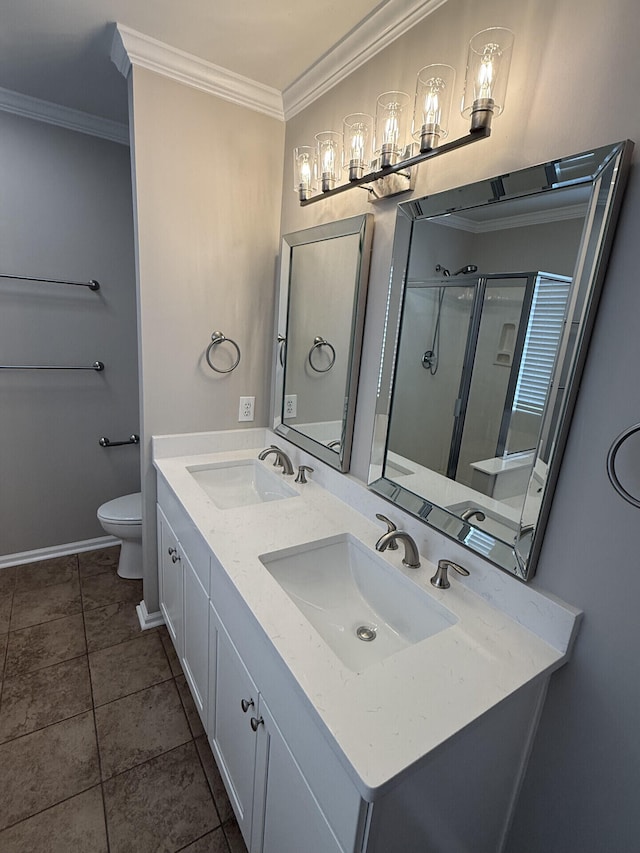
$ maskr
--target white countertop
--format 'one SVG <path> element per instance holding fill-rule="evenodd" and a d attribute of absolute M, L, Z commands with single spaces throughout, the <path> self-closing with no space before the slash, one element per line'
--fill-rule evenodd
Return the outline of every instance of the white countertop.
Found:
<path fill-rule="evenodd" d="M 348 532 L 373 549 L 382 527 L 313 481 L 298 487 L 289 476 L 287 481 L 300 496 L 233 509 L 219 510 L 187 471 L 187 466 L 255 457 L 265 444 L 249 449 L 166 457 L 166 446 L 156 457 L 154 464 L 196 526 L 302 690 L 353 771 L 364 797 L 372 799 L 380 788 L 523 685 L 558 668 L 566 658 L 570 640 L 556 642 L 557 636 L 572 637 L 577 612 L 505 576 L 508 582 L 523 587 L 524 611 L 542 613 L 552 622 L 565 621 L 561 629 L 551 627 L 547 638 L 536 635 L 479 595 L 454 574 L 449 590 L 436 590 L 429 581 L 436 567 L 422 556 L 419 570 L 401 567 L 402 549 L 379 556 L 458 616 L 457 624 L 360 672 L 354 673 L 341 663 L 258 559 L 259 555 Z M 363 486 L 363 501 L 370 493 Z M 311 461 L 317 469 L 323 463 Z"/>

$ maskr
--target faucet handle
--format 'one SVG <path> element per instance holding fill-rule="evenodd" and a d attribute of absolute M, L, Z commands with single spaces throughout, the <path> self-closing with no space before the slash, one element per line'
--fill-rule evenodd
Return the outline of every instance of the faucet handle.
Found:
<path fill-rule="evenodd" d="M 377 513 L 376 518 L 383 522 L 387 524 L 387 533 L 395 532 L 397 530 L 397 526 L 389 519 L 381 513 Z M 398 550 L 398 544 L 396 540 L 392 540 L 387 546 L 389 550 Z"/>
<path fill-rule="evenodd" d="M 304 465 L 300 465 L 298 468 L 298 473 L 295 479 L 295 482 L 301 484 L 305 484 L 308 482 L 306 476 L 306 472 L 313 473 L 314 469 L 308 466 Z"/>
<path fill-rule="evenodd" d="M 433 586 L 440 589 L 448 589 L 450 585 L 447 572 L 450 567 L 463 576 L 469 576 L 470 572 L 465 568 L 456 563 L 446 559 L 441 559 L 438 563 L 437 571 L 430 581 Z"/>

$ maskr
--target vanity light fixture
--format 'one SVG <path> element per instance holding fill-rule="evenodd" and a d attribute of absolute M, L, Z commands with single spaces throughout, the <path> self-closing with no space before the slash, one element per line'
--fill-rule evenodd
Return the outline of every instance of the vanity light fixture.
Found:
<path fill-rule="evenodd" d="M 490 127 L 493 114 L 498 115 L 503 112 L 514 38 L 513 32 L 507 29 L 494 27 L 479 32 L 470 40 L 468 54 L 465 87 L 462 110 L 462 115 L 471 119 L 471 132 Z"/>
<path fill-rule="evenodd" d="M 343 168 L 348 171 L 348 177 L 349 181 L 357 180 L 363 176 L 365 168 L 370 163 L 369 156 L 371 144 L 373 120 L 372 116 L 362 113 L 354 113 L 345 117 L 343 121 L 344 157 Z"/>
<path fill-rule="evenodd" d="M 343 119 L 343 132 L 326 131 L 316 134 L 316 147 L 302 146 L 294 149 L 295 187 L 302 207 L 359 185 L 369 192 L 372 200 L 404 192 L 412 188 L 412 167 L 424 161 L 488 137 L 491 132 L 492 117 L 503 112 L 514 39 L 513 31 L 495 26 L 477 33 L 469 42 L 466 75 L 461 113 L 471 121 L 467 135 L 447 143 L 449 115 L 455 87 L 455 69 L 442 63 L 429 65 L 418 71 L 411 136 L 421 145 L 417 154 L 414 144 L 407 144 L 410 96 L 397 90 L 378 95 L 375 119 L 375 138 L 372 142 L 372 117 L 364 113 L 354 113 Z M 338 184 L 339 161 L 342 157 L 342 167 L 348 174 L 348 183 Z"/>
<path fill-rule="evenodd" d="M 421 153 L 433 150 L 438 147 L 439 141 L 448 135 L 448 125 L 455 81 L 456 73 L 454 68 L 448 65 L 441 65 L 433 64 L 425 67 L 418 72 L 415 99 L 413 128 L 412 135 L 420 144 Z"/>
<path fill-rule="evenodd" d="M 298 194 L 301 202 L 305 201 L 311 197 L 311 194 L 316 185 L 317 174 L 316 165 L 316 151 L 314 147 L 308 146 L 299 146 L 294 149 L 293 155 L 294 159 L 294 189 Z"/>
<path fill-rule="evenodd" d="M 324 193 L 335 188 L 342 165 L 342 134 L 335 131 L 324 131 L 316 134 L 317 156 L 318 167 L 320 174 L 320 186 Z"/>
<path fill-rule="evenodd" d="M 398 91 L 390 91 L 378 95 L 376 109 L 376 152 L 379 156 L 381 169 L 398 163 L 404 148 L 407 135 L 407 109 L 411 98 L 406 93 Z"/>

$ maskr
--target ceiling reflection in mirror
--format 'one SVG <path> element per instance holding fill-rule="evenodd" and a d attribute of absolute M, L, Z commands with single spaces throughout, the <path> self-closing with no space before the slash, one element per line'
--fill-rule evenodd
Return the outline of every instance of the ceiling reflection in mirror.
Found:
<path fill-rule="evenodd" d="M 533 576 L 592 325 L 632 147 L 628 141 L 405 203 L 398 207 L 383 356 L 380 374 L 369 481 L 371 489 L 524 580 Z"/>
<path fill-rule="evenodd" d="M 339 470 L 348 471 L 350 460 L 373 224 L 373 215 L 366 214 L 284 235 L 282 247 L 277 353 L 275 360 L 274 429 L 288 440 Z"/>

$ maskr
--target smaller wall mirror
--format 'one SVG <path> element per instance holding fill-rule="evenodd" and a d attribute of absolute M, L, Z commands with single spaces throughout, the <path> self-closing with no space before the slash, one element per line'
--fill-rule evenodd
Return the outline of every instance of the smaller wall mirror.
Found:
<path fill-rule="evenodd" d="M 274 431 L 338 470 L 348 471 L 350 462 L 374 216 L 366 214 L 284 235 L 282 243 L 279 306 L 278 313 L 274 392 Z"/>
<path fill-rule="evenodd" d="M 398 205 L 384 348 L 369 479 L 371 489 L 525 581 L 533 576 L 573 409 L 633 145 L 626 141 Z"/>

